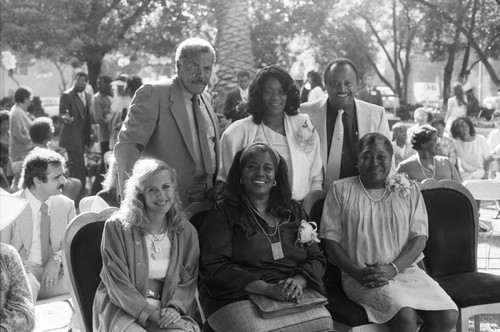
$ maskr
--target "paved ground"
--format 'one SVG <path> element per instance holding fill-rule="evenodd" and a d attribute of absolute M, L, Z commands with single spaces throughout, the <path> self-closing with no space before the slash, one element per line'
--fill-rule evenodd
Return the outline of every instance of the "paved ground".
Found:
<path fill-rule="evenodd" d="M 36 311 L 37 325 L 35 331 L 38 332 L 52 331 L 59 332 L 68 331 L 71 325 L 72 311 L 67 302 L 57 302 L 36 307 Z M 479 236 L 478 255 L 478 269 L 482 272 L 494 273 L 500 275 L 500 233 L 491 238 L 492 240 L 490 260 L 488 270 L 486 270 L 487 259 L 486 259 L 490 244 L 490 234 L 481 233 Z M 481 315 L 480 319 L 481 325 L 481 332 L 500 332 L 500 313 L 495 315 Z M 480 212 L 481 214 L 481 219 L 491 219 L 495 217 L 496 213 L 492 204 L 482 203 Z M 80 332 L 79 327 L 74 325 L 73 332 Z M 469 331 L 474 331 L 471 319 Z"/>

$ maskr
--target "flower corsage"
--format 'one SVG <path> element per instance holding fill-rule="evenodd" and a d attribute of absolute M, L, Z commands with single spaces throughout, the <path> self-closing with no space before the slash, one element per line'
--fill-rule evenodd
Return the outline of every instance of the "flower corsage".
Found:
<path fill-rule="evenodd" d="M 306 120 L 300 127 L 297 133 L 297 137 L 299 145 L 305 153 L 309 154 L 310 153 L 314 150 L 314 148 L 316 141 L 316 129 L 311 123 Z"/>
<path fill-rule="evenodd" d="M 302 247 L 306 245 L 310 245 L 314 243 L 314 242 L 319 243 L 320 241 L 318 238 L 317 230 L 317 226 L 316 222 L 310 221 L 312 222 L 307 222 L 306 220 L 302 220 L 298 230 L 298 233 L 296 243 L 297 243 Z"/>
<path fill-rule="evenodd" d="M 387 189 L 392 192 L 398 192 L 402 196 L 400 197 L 405 197 L 409 195 L 411 190 L 412 183 L 408 178 L 406 174 L 407 173 L 396 173 L 386 178 L 385 184 Z"/>

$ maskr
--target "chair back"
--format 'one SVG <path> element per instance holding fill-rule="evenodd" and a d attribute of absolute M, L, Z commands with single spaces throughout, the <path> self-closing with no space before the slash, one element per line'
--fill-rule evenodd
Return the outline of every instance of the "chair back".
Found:
<path fill-rule="evenodd" d="M 109 206 L 101 197 L 97 196 L 88 196 L 83 198 L 82 198 L 79 203 L 79 212 L 82 213 L 91 211 L 94 212 L 98 213 Z"/>
<path fill-rule="evenodd" d="M 99 213 L 93 212 L 86 212 L 75 216 L 66 229 L 63 254 L 65 263 L 65 272 L 69 278 L 71 286 L 71 295 L 76 301 L 76 305 L 83 321 L 85 331 L 92 331 L 92 309 L 95 293 L 100 282 L 100 274 L 102 267 L 102 259 L 100 250 L 101 240 L 105 222 L 117 208 L 112 207 L 105 209 Z"/>
<path fill-rule="evenodd" d="M 477 206 L 471 193 L 460 183 L 450 180 L 441 180 L 427 179 L 420 186 L 427 210 L 429 227 L 428 232 L 429 237 L 424 250 L 424 261 L 427 272 L 432 278 L 477 271 L 477 255 L 478 221 Z"/>

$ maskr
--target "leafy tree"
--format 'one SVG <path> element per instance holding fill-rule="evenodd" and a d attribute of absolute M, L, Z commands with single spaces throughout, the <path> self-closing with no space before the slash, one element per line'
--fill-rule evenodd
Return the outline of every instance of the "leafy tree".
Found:
<path fill-rule="evenodd" d="M 443 0 L 430 2 L 426 0 L 411 0 L 424 6 L 443 22 L 450 24 L 457 30 L 459 34 L 467 40 L 466 49 L 473 49 L 478 60 L 473 62 L 473 66 L 478 61 L 482 63 L 495 84 L 499 85 L 500 81 L 489 59 L 498 59 L 500 55 L 500 0 L 483 0 L 480 5 L 476 0 L 458 1 L 464 6 L 457 6 L 456 0 Z M 469 60 L 467 53 L 462 68 L 467 68 Z M 461 69 L 462 75 L 466 75 L 471 66 L 467 69 Z M 456 34 L 455 40 L 458 40 L 458 34 Z M 439 25 L 435 28 L 439 30 Z"/>
<path fill-rule="evenodd" d="M 146 45 L 153 40 L 163 47 L 163 52 L 168 53 L 178 41 L 188 18 L 184 16 L 185 2 L 181 0 L 106 0 L 102 1 L 72 0 L 3 0 L 1 19 L 1 41 L 17 51 L 26 52 L 42 57 L 55 57 L 62 61 L 74 58 L 87 64 L 91 84 L 95 87 L 97 78 L 100 74 L 104 56 L 113 51 L 125 46 L 129 42 L 133 45 Z M 147 34 L 153 30 L 155 34 Z M 153 29 L 159 27 L 164 30 Z"/>

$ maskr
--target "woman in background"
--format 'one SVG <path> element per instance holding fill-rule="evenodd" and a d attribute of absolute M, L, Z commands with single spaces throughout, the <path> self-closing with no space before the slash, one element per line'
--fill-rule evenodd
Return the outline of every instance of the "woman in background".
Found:
<path fill-rule="evenodd" d="M 467 103 L 466 99 L 461 83 L 457 82 L 453 86 L 453 90 L 454 96 L 448 99 L 447 107 L 447 111 L 445 117 L 446 126 L 445 129 L 446 131 L 451 133 L 451 127 L 453 122 L 459 117 L 466 116 L 467 108 Z"/>
<path fill-rule="evenodd" d="M 460 174 L 463 181 L 474 179 L 487 179 L 488 177 L 489 164 L 492 158 L 488 144 L 484 136 L 478 134 L 477 135 L 473 124 L 469 117 L 464 116 L 462 117 L 458 117 L 453 123 L 451 129 L 452 136 L 455 140 L 455 148 L 458 160 Z"/>
<path fill-rule="evenodd" d="M 411 140 L 412 147 L 418 154 L 411 156 L 399 164 L 396 171 L 399 173 L 406 173 L 410 179 L 420 182 L 430 178 L 438 180 L 449 179 L 461 182 L 460 175 L 455 167 L 448 158 L 440 155 L 438 135 L 437 130 L 429 125 L 424 125 L 415 131 Z"/>

